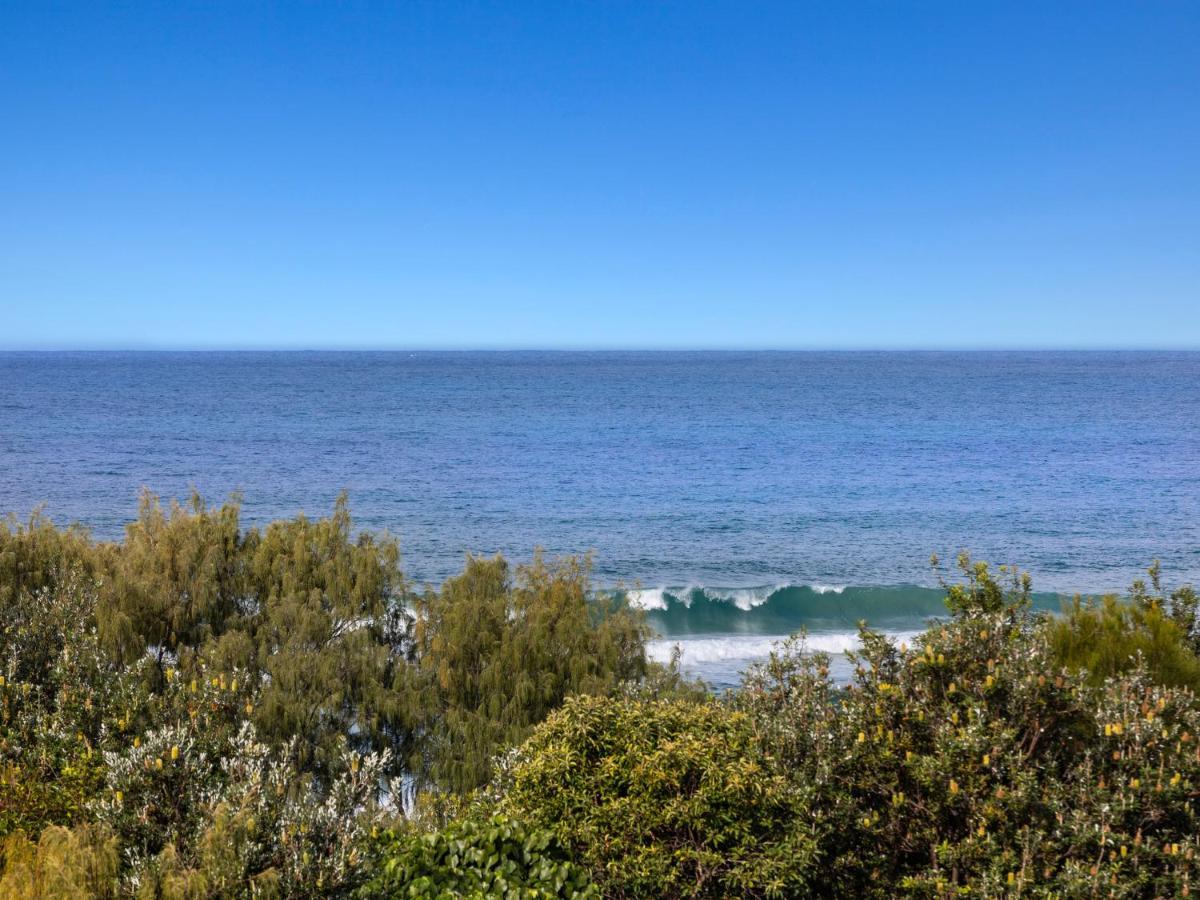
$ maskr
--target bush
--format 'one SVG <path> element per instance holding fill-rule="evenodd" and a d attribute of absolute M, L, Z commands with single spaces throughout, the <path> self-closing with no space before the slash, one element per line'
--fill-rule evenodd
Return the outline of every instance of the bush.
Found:
<path fill-rule="evenodd" d="M 1200 660 L 1192 650 L 1186 633 L 1160 606 L 1123 602 L 1109 595 L 1096 602 L 1086 603 L 1078 598 L 1063 611 L 1062 617 L 1049 623 L 1047 639 L 1056 660 L 1073 671 L 1085 673 L 1092 685 L 1100 685 L 1107 679 L 1144 666 L 1154 680 L 1162 684 L 1184 687 L 1200 692 Z"/>
<path fill-rule="evenodd" d="M 548 565 L 538 553 L 530 565 L 517 568 L 515 581 L 504 559 L 468 558 L 463 574 L 448 580 L 440 592 L 430 591 L 415 600 L 415 663 L 408 673 L 410 692 L 421 742 L 411 760 L 412 771 L 430 785 L 454 793 L 464 793 L 488 781 L 495 755 L 523 741 L 535 726 L 572 694 L 608 695 L 624 682 L 640 679 L 647 671 L 644 647 L 646 629 L 641 615 L 622 603 L 600 609 L 589 601 L 590 561 L 569 558 Z"/>
<path fill-rule="evenodd" d="M 585 871 L 572 863 L 560 842 L 549 831 L 532 831 L 500 814 L 482 821 L 464 820 L 430 833 L 387 831 L 374 842 L 375 876 L 358 892 L 361 898 L 459 898 L 511 897 L 516 898 L 590 898 L 599 896 Z"/>
<path fill-rule="evenodd" d="M 1144 665 L 1155 680 L 1163 684 L 1188 687 L 1200 693 L 1200 599 L 1190 586 L 1184 586 L 1167 595 L 1161 585 L 1159 565 L 1156 561 L 1149 570 L 1150 586 L 1141 580 L 1134 582 L 1128 602 L 1111 596 L 1085 601 L 1079 597 L 1064 609 L 1061 617 L 1048 623 L 1048 639 L 1057 660 L 1074 671 L 1086 672 L 1092 684 L 1099 685 L 1106 679 Z"/>
<path fill-rule="evenodd" d="M 347 893 L 366 880 L 370 832 L 392 822 L 417 787 L 419 809 L 462 806 L 446 789 L 472 787 L 490 770 L 491 758 L 523 738 L 567 693 L 609 693 L 646 673 L 642 617 L 626 607 L 596 608 L 589 601 L 586 559 L 545 563 L 539 556 L 510 580 L 504 560 L 474 561 L 442 591 L 415 597 L 406 588 L 394 539 L 353 531 L 344 497 L 326 519 L 299 518 L 243 531 L 236 501 L 211 509 L 198 498 L 165 509 L 147 494 L 122 544 L 96 544 L 80 529 L 60 531 L 39 515 L 26 524 L 0 523 L 0 838 L 11 837 L 0 863 L 7 895 L 55 892 L 71 870 L 63 854 L 85 862 L 99 834 L 117 862 L 87 877 L 112 893 L 152 897 L 245 896 L 329 896 Z M 546 843 L 544 861 L 524 873 L 532 887 L 579 881 Z"/>
<path fill-rule="evenodd" d="M 668 700 L 608 699 L 583 696 L 572 698 L 537 730 L 509 764 L 499 808 L 535 827 L 552 830 L 589 870 L 607 895 L 709 897 L 802 891 L 815 874 L 816 839 L 803 817 L 806 789 L 785 779 L 757 742 L 751 718 L 720 705 Z"/>
<path fill-rule="evenodd" d="M 947 593 L 953 617 L 928 629 L 911 649 L 864 629 L 852 683 L 842 690 L 829 683 L 827 657 L 807 654 L 798 639 L 749 673 L 741 689 L 708 704 L 575 698 L 538 728 L 493 789 L 500 808 L 556 833 L 590 869 L 606 896 L 714 895 L 863 897 L 1033 894 L 1067 896 L 1179 896 L 1188 894 L 1200 859 L 1200 713 L 1192 690 L 1160 684 L 1144 663 L 1099 683 L 1058 664 L 1043 620 L 1029 612 L 1029 581 L 962 559 L 963 580 Z"/>
<path fill-rule="evenodd" d="M 0 873 L 0 895 L 11 900 L 71 900 L 78 897 L 107 898 L 116 896 L 115 886 L 118 867 L 118 843 L 105 829 L 83 826 L 73 829 L 53 825 L 43 830 L 36 843 L 29 840 L 23 831 L 12 833 L 0 846 L 0 860 L 4 861 Z"/>

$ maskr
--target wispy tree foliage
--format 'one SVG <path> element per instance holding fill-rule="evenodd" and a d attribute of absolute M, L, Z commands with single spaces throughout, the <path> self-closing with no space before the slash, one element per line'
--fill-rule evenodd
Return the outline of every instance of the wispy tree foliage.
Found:
<path fill-rule="evenodd" d="M 1192 589 L 1164 590 L 1157 567 L 1123 599 L 1079 600 L 1053 618 L 1031 612 L 1029 578 L 961 557 L 957 577 L 945 579 L 947 614 L 906 647 L 864 627 L 850 684 L 832 683 L 828 656 L 807 652 L 802 634 L 746 674 L 741 688 L 715 698 L 671 667 L 647 663 L 641 614 L 591 590 L 588 559 L 533 560 L 526 566 L 474 557 L 439 589 L 412 590 L 402 577 L 395 539 L 355 531 L 343 497 L 328 517 L 243 527 L 238 503 L 164 505 L 147 495 L 121 543 L 94 543 L 82 529 L 58 530 L 41 515 L 0 525 L 0 897 L 691 896 L 1188 896 L 1200 872 L 1200 629 Z"/>

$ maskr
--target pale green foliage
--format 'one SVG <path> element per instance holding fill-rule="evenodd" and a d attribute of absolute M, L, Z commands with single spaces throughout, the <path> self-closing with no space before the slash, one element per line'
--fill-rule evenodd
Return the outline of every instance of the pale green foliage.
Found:
<path fill-rule="evenodd" d="M 116 877 L 118 869 L 118 842 L 103 828 L 83 826 L 74 829 L 52 826 L 43 830 L 36 842 L 30 841 L 23 832 L 15 832 L 0 844 L 0 860 L 4 861 L 0 873 L 0 896 L 10 900 L 73 900 L 80 897 L 90 897 L 102 900 L 116 896 Z"/>
<path fill-rule="evenodd" d="M 451 791 L 466 791 L 485 782 L 496 753 L 523 740 L 534 726 L 571 694 L 608 694 L 622 682 L 641 677 L 646 670 L 644 650 L 645 627 L 640 616 L 622 604 L 600 610 L 588 602 L 589 568 L 587 561 L 571 558 L 549 565 L 537 554 L 530 565 L 518 568 L 514 582 L 504 559 L 468 558 L 464 573 L 447 581 L 440 592 L 430 592 L 416 601 L 416 661 L 410 675 L 420 744 L 413 768 L 435 785 Z"/>
<path fill-rule="evenodd" d="M 38 510 L 24 524 L 12 516 L 0 520 L 0 611 L 26 595 L 54 588 L 66 578 L 81 574 L 91 578 L 104 563 L 107 548 L 93 544 L 86 531 L 80 528 L 58 529 Z"/>
<path fill-rule="evenodd" d="M 626 608 L 593 609 L 588 601 L 587 562 L 566 560 L 548 567 L 539 558 L 510 582 L 505 562 L 487 562 L 501 577 L 492 593 L 465 589 L 480 572 L 471 568 L 441 596 L 409 598 L 399 568 L 398 544 L 386 536 L 354 533 L 344 497 L 326 519 L 276 522 L 261 530 L 240 528 L 237 502 L 211 509 L 198 499 L 166 510 L 148 494 L 121 544 L 94 544 L 80 531 L 59 531 L 41 517 L 0 527 L 0 838 L 19 832 L 0 867 L 12 890 L 47 891 L 64 837 L 100 834 L 117 861 L 103 890 L 148 897 L 342 895 L 365 880 L 370 833 L 395 818 L 394 801 L 410 796 L 414 782 L 398 780 L 405 759 L 419 760 L 417 785 L 436 787 L 422 808 L 444 809 L 454 801 L 428 775 L 453 771 L 465 757 L 480 779 L 495 755 L 519 740 L 570 692 L 608 692 L 645 672 L 642 618 Z M 555 881 L 567 871 L 560 860 L 526 874 Z M 409 601 L 428 615 L 419 640 L 413 640 Z M 480 664 L 458 680 L 437 675 L 471 658 Z M 470 602 L 482 596 L 493 602 L 473 611 Z"/>
<path fill-rule="evenodd" d="M 248 658 L 238 658 L 233 640 L 222 646 L 225 664 L 235 663 L 257 674 L 264 687 L 255 721 L 263 735 L 272 740 L 299 739 L 302 757 L 324 769 L 344 738 L 363 751 L 393 746 L 401 736 L 401 698 L 392 685 L 401 677 L 409 622 L 402 605 L 404 583 L 399 568 L 399 549 L 394 539 L 363 534 L 354 539 L 345 497 L 340 497 L 331 517 L 313 522 L 303 517 L 271 524 L 261 536 L 253 532 L 248 538 L 247 580 L 251 599 L 244 629 L 253 650 Z"/>
<path fill-rule="evenodd" d="M 1186 634 L 1161 606 L 1125 602 L 1110 596 L 1088 603 L 1077 597 L 1060 618 L 1048 623 L 1048 639 L 1057 659 L 1073 670 L 1086 672 L 1093 684 L 1100 684 L 1108 678 L 1144 665 L 1161 683 L 1200 689 L 1200 661 L 1193 652 Z"/>
<path fill-rule="evenodd" d="M 223 632 L 230 617 L 235 613 L 242 590 L 240 561 L 242 538 L 239 528 L 239 505 L 236 499 L 214 510 L 209 510 L 198 495 L 193 495 L 188 509 L 175 502 L 166 513 L 154 496 L 147 493 L 142 496 L 137 520 L 126 527 L 125 541 L 113 556 L 111 569 L 103 585 L 98 617 L 105 643 L 119 660 L 132 661 L 149 649 L 160 668 L 168 654 L 190 654 L 214 636 Z"/>

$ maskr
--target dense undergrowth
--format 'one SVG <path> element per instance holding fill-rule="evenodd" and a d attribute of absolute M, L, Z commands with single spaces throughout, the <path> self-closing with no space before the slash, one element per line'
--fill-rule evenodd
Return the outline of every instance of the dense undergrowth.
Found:
<path fill-rule="evenodd" d="M 121 543 L 95 543 L 83 531 L 57 529 L 40 517 L 0 528 L 0 897 L 489 896 L 1187 896 L 1200 866 L 1200 636 L 1196 595 L 1187 587 L 1166 595 L 1156 569 L 1123 600 L 1077 601 L 1052 619 L 1030 611 L 1028 578 L 961 559 L 959 579 L 946 585 L 948 614 L 907 647 L 865 629 L 851 684 L 833 685 L 827 656 L 806 652 L 801 635 L 747 673 L 741 688 L 718 697 L 645 658 L 646 625 L 635 609 L 590 600 L 587 560 L 533 561 L 525 567 L 474 557 L 437 591 L 405 582 L 393 539 L 354 532 L 343 500 L 330 517 L 243 528 L 236 504 L 163 508 L 149 496 Z"/>

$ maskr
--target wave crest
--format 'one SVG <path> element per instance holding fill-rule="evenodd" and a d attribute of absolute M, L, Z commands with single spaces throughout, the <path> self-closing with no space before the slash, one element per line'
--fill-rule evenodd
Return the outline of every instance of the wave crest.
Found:
<path fill-rule="evenodd" d="M 705 634 L 781 635 L 793 633 L 803 628 L 811 632 L 854 631 L 860 621 L 885 630 L 908 630 L 923 626 L 929 619 L 947 614 L 944 589 L 907 585 L 887 586 L 786 583 L 747 587 L 686 586 L 631 590 L 624 593 L 630 604 L 645 611 L 650 625 L 663 637 Z M 1035 595 L 1035 606 L 1057 610 L 1060 598 L 1055 594 Z"/>

